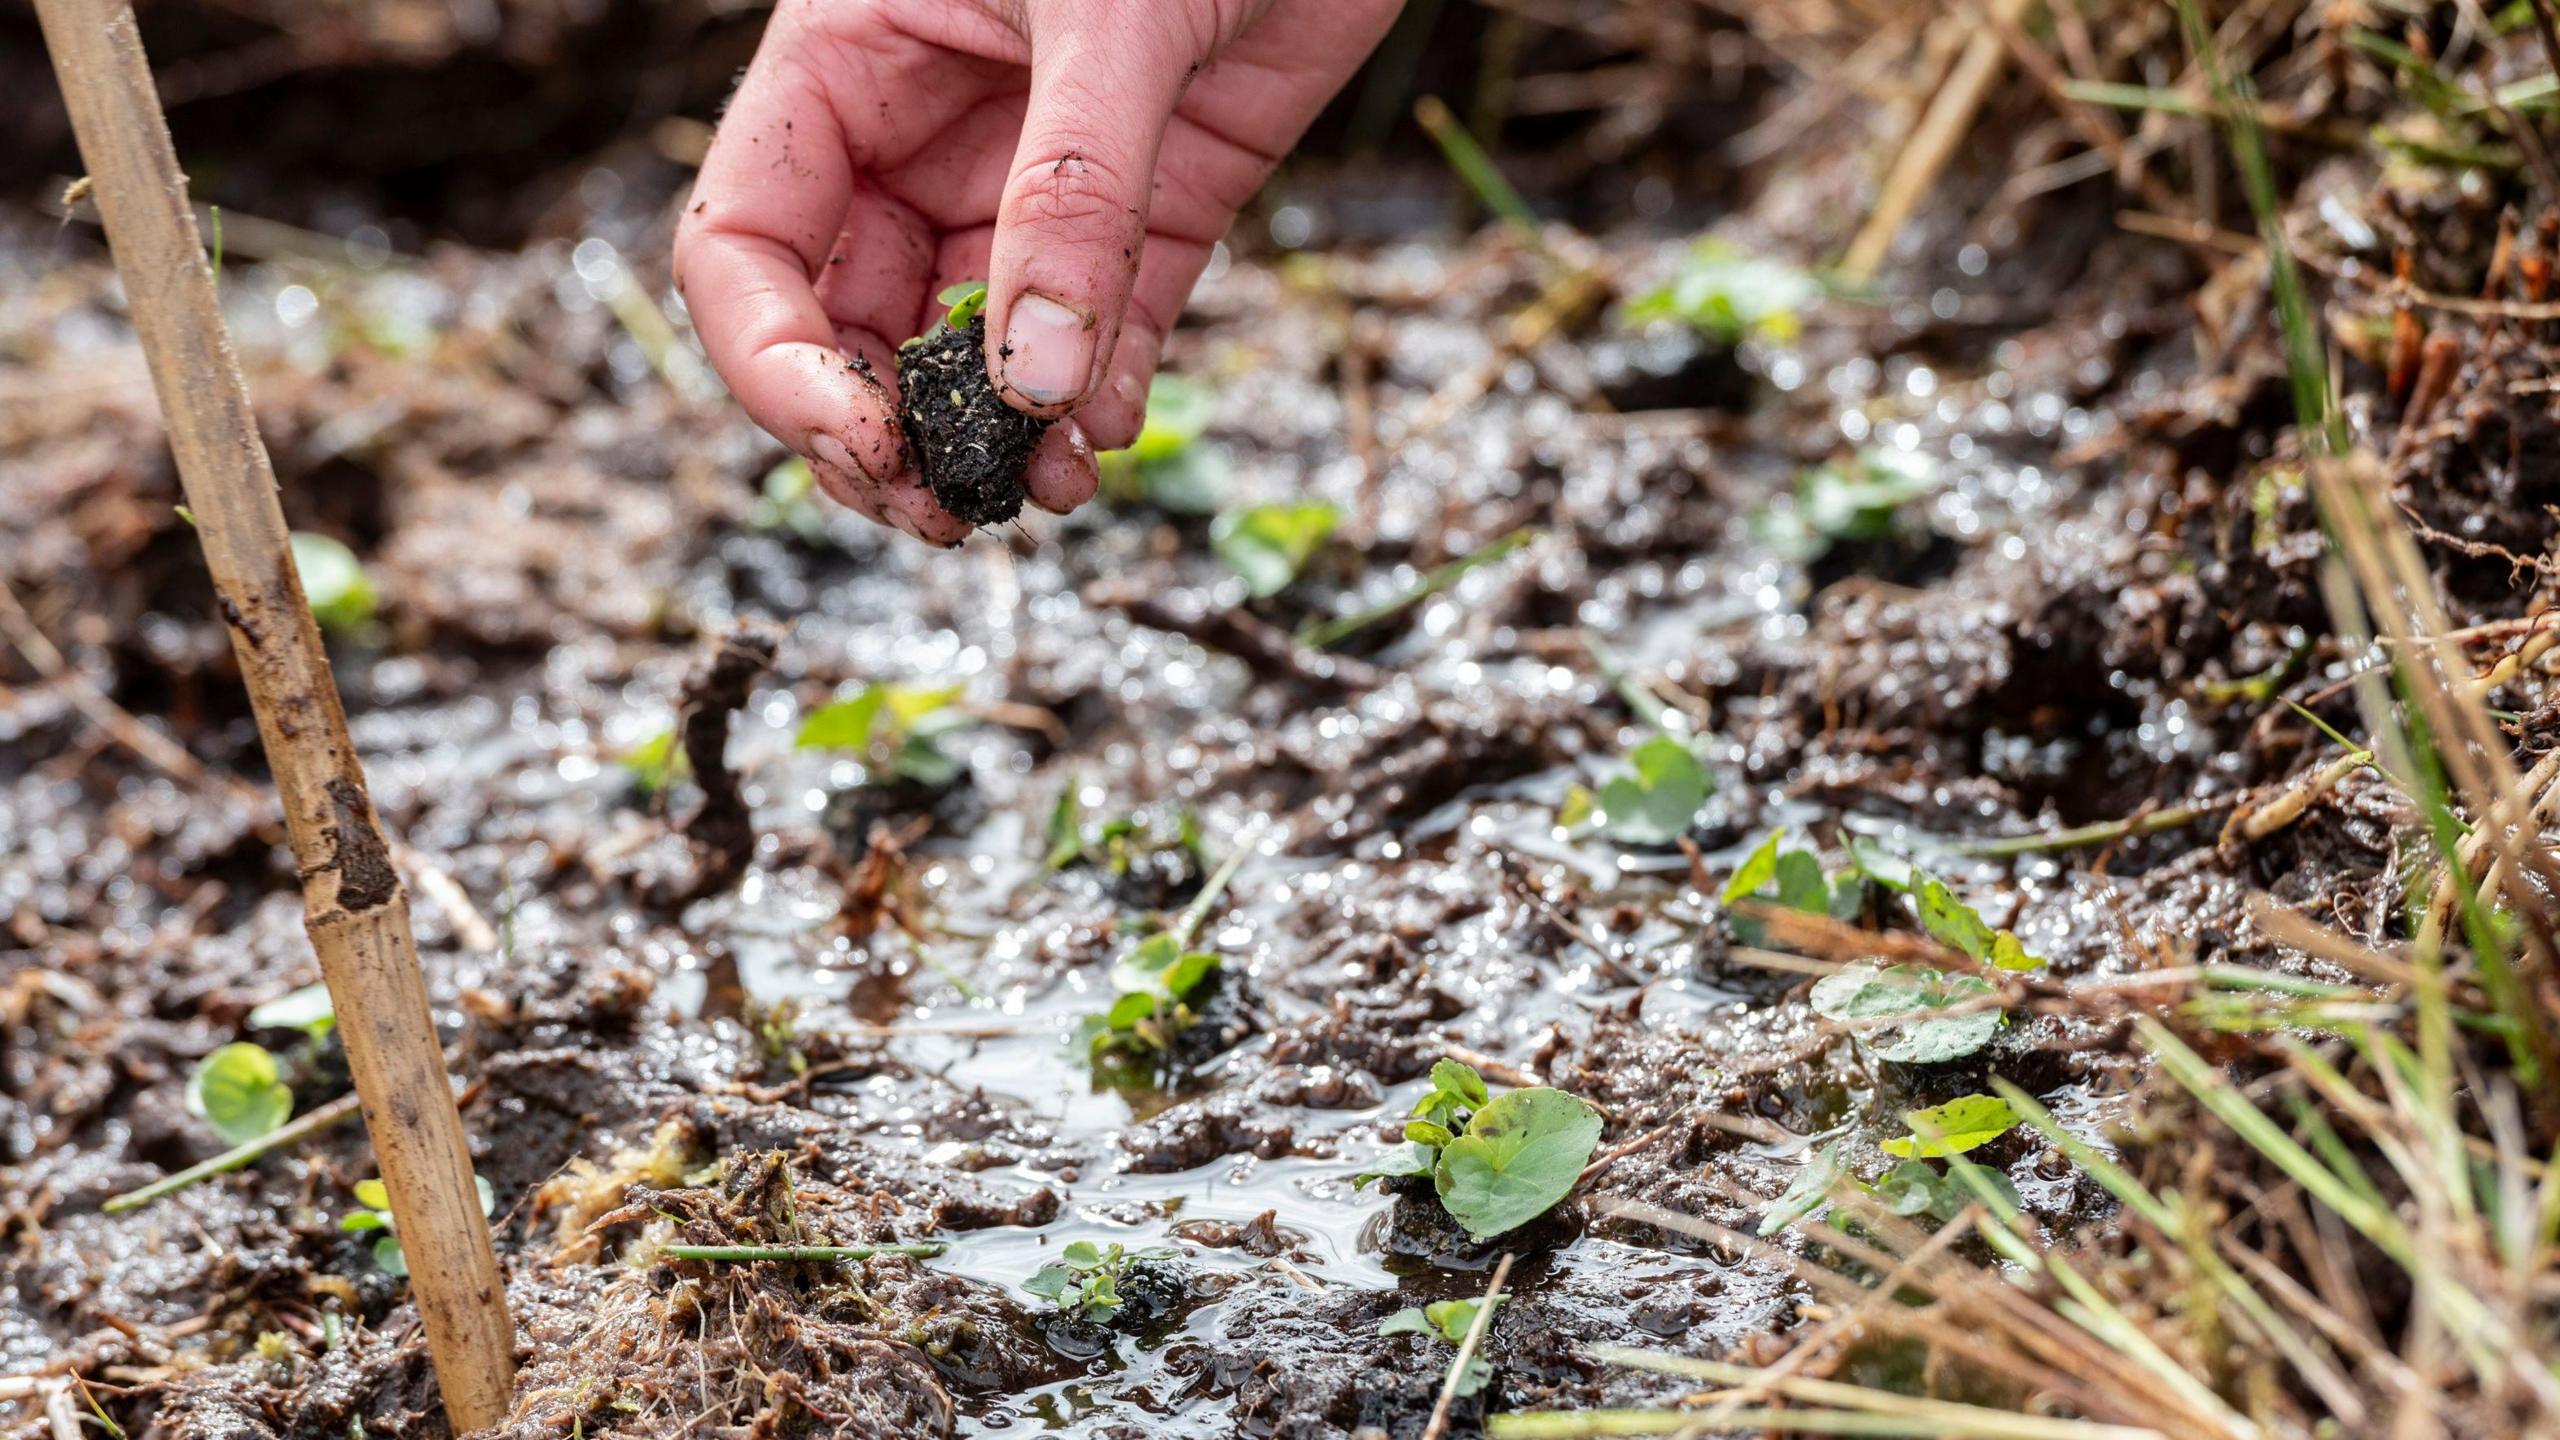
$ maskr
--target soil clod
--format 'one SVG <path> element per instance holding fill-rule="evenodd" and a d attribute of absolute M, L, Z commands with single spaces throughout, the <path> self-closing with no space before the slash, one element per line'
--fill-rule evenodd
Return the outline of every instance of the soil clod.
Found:
<path fill-rule="evenodd" d="M 1025 500 L 1021 474 L 1049 421 L 1017 412 L 998 395 L 984 361 L 985 323 L 981 316 L 964 327 L 945 328 L 904 348 L 900 356 L 902 417 L 912 461 L 922 473 L 938 504 L 962 521 L 982 527 L 1011 521 Z"/>

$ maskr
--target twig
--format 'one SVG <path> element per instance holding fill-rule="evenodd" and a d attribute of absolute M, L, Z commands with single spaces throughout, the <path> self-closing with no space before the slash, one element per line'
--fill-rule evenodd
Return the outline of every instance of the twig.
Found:
<path fill-rule="evenodd" d="M 2184 827 L 2234 807 L 2242 797 L 2234 796 L 2156 809 L 2119 820 L 2088 824 L 2048 833 L 1955 842 L 1947 847 L 1952 853 L 1983 858 L 1994 858 L 2081 848 Z"/>
<path fill-rule="evenodd" d="M 65 1375 L 49 1389 L 44 1407 L 51 1440 L 83 1440 L 78 1408 L 73 1400 L 73 1377 Z"/>
<path fill-rule="evenodd" d="M 661 1245 L 655 1251 L 661 1258 L 713 1262 L 826 1262 L 864 1260 L 878 1256 L 898 1256 L 921 1259 L 939 1256 L 950 1248 L 943 1242 L 846 1246 L 812 1245 L 758 1246 L 746 1245 Z"/>
<path fill-rule="evenodd" d="M 1506 1252 L 1498 1262 L 1484 1297 L 1480 1302 L 1442 1387 L 1421 1440 L 1439 1440 L 1446 1428 L 1450 1411 L 1465 1372 L 1481 1346 L 1501 1297 L 1515 1256 Z"/>
<path fill-rule="evenodd" d="M 1876 207 L 1846 252 L 1839 270 L 1850 285 L 1861 285 L 1872 279 L 1906 220 L 1935 181 L 1971 126 L 1994 82 L 2005 68 L 2008 50 L 1997 28 L 1976 31 L 1888 173 Z M 1989 0 L 1989 13 L 1996 24 L 2015 25 L 2026 9 L 2026 0 Z"/>
<path fill-rule="evenodd" d="M 291 1120 L 275 1130 L 145 1186 L 108 1198 L 101 1207 L 106 1214 L 121 1214 L 136 1210 L 218 1175 L 241 1169 L 274 1151 L 289 1147 L 360 1112 L 359 1096 L 349 1093 Z"/>
<path fill-rule="evenodd" d="M 460 885 L 449 873 L 428 857 L 403 843 L 396 845 L 397 857 L 421 889 L 437 902 L 457 938 L 471 951 L 482 956 L 495 956 L 501 947 L 500 937 Z"/>
<path fill-rule="evenodd" d="M 1532 1073 L 1468 1046 L 1450 1042 L 1439 1047 L 1445 1055 L 1475 1069 L 1481 1074 L 1516 1088 L 1540 1087 L 1545 1083 Z"/>

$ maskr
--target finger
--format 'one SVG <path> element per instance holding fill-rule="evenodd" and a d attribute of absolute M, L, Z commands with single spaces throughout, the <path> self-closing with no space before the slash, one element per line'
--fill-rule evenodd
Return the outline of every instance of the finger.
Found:
<path fill-rule="evenodd" d="M 1163 338 L 1154 323 L 1142 317 L 1133 309 L 1124 323 L 1103 384 L 1076 417 L 1087 435 L 1100 449 L 1117 450 L 1133 444 L 1144 423 L 1150 385 L 1161 357 Z"/>
<path fill-rule="evenodd" d="M 1058 415 L 1077 407 L 1099 383 L 1103 359 L 1111 354 L 1143 249 L 1152 182 L 1164 131 L 1188 74 L 1202 57 L 1182 28 L 1112 25 L 1108 9 L 1077 0 L 1053 0 L 1029 8 L 1032 56 L 1029 101 L 1010 177 L 999 205 L 990 257 L 989 368 L 1007 402 L 1031 414 Z"/>
<path fill-rule="evenodd" d="M 1101 387 L 1078 417 L 1088 437 L 1101 449 L 1120 449 L 1132 443 L 1143 426 L 1150 383 L 1157 370 L 1165 340 L 1208 259 L 1211 247 L 1158 235 L 1139 278 Z"/>
<path fill-rule="evenodd" d="M 1098 491 L 1099 475 L 1094 450 L 1077 418 L 1066 418 L 1049 427 L 1026 467 L 1023 481 L 1027 497 L 1042 509 L 1062 516 L 1091 500 Z"/>
<path fill-rule="evenodd" d="M 846 220 L 854 186 L 847 144 L 813 71 L 787 58 L 794 26 L 778 23 L 760 50 L 710 150 L 675 241 L 675 274 L 707 354 L 751 418 L 796 452 L 844 471 L 886 481 L 904 467 L 903 438 L 885 394 L 837 350 L 832 324 L 812 285 Z M 776 173 L 789 174 L 791 183 L 773 183 Z"/>
<path fill-rule="evenodd" d="M 950 546 L 966 538 L 974 528 L 949 513 L 934 497 L 919 470 L 909 464 L 885 481 L 856 470 L 834 467 L 813 460 L 813 472 L 829 496 L 874 519 L 936 546 Z M 894 414 L 898 404 L 894 346 L 870 330 L 842 324 L 835 331 L 839 348 L 848 355 L 858 357 L 879 380 Z"/>

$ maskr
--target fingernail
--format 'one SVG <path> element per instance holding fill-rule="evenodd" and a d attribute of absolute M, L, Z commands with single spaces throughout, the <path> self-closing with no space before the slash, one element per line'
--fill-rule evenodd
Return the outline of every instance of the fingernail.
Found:
<path fill-rule="evenodd" d="M 1004 384 L 1034 404 L 1051 405 L 1075 399 L 1085 391 L 1092 370 L 1095 342 L 1093 323 L 1088 316 L 1037 292 L 1026 292 L 1015 299 L 1008 320 L 1001 364 Z"/>
<path fill-rule="evenodd" d="M 855 464 L 846 446 L 832 434 L 816 433 L 811 437 L 809 448 L 813 457 L 829 465 L 852 474 L 864 473 Z"/>

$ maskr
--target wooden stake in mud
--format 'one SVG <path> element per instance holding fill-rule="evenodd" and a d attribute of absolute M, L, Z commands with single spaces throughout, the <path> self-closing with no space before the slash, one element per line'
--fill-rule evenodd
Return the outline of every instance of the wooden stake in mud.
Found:
<path fill-rule="evenodd" d="M 322 641 L 293 564 L 275 481 L 218 308 L 214 284 L 128 0 L 38 0 L 38 14 L 165 417 L 178 469 L 252 701 L 304 884 L 307 928 L 323 971 L 401 1241 L 449 1417 L 458 1433 L 492 1426 L 505 1417 L 512 1383 L 514 1332 L 414 947 L 405 891 L 367 793 Z"/>

